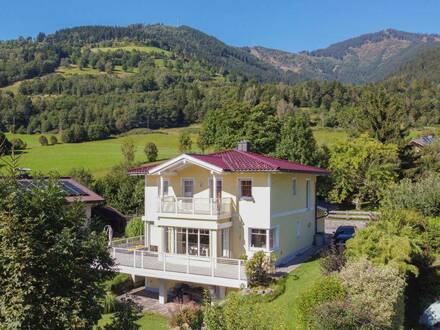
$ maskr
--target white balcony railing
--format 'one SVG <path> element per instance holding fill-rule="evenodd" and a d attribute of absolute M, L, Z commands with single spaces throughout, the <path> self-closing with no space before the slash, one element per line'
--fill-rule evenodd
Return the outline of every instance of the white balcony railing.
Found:
<path fill-rule="evenodd" d="M 241 281 L 245 282 L 246 280 L 244 260 L 224 258 L 206 258 L 194 257 L 187 255 L 181 255 L 152 252 L 141 249 L 134 249 L 115 247 L 111 247 L 111 252 L 116 264 L 122 266 L 164 272 L 178 273 L 203 276 L 215 277 Z"/>
<path fill-rule="evenodd" d="M 211 198 L 195 198 L 181 197 L 167 196 L 160 199 L 159 208 L 159 213 L 180 214 L 207 215 L 220 216 L 231 216 L 232 198 L 221 198 L 217 199 Z"/>

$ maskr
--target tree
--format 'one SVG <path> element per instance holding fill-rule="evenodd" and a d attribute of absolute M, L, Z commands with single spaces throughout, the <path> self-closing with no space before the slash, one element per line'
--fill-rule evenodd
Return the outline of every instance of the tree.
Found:
<path fill-rule="evenodd" d="M 151 142 L 150 142 L 145 146 L 144 151 L 146 155 L 148 163 L 149 162 L 153 162 L 157 160 L 158 153 L 158 149 L 155 143 Z"/>
<path fill-rule="evenodd" d="M 400 98 L 392 94 L 382 86 L 375 87 L 371 86 L 365 88 L 361 96 L 359 109 L 361 110 L 360 120 L 357 121 L 358 130 L 362 133 L 366 132 L 371 136 L 383 143 L 392 143 L 400 145 L 403 138 L 407 135 L 408 131 L 409 121 L 408 114 L 402 103 Z"/>
<path fill-rule="evenodd" d="M 100 299 L 104 297 L 105 292 L 101 284 L 103 280 L 109 277 L 113 262 L 108 252 L 105 237 L 84 229 L 84 206 L 77 202 L 66 207 L 65 195 L 61 192 L 56 178 L 44 179 L 35 179 L 38 187 L 30 191 L 21 188 L 13 178 L 1 178 L 0 183 L 0 274 L 0 324 L 7 329 L 19 328 L 24 329 L 90 329 L 101 317 Z"/>
<path fill-rule="evenodd" d="M 347 141 L 342 144 L 334 146 L 330 152 L 331 154 L 329 164 L 330 170 L 332 171 L 333 187 L 330 193 L 330 198 L 333 202 L 340 203 L 354 203 L 358 209 L 366 204 L 372 206 L 376 206 L 387 188 L 395 182 L 398 165 L 397 146 L 392 144 L 384 144 L 363 134 L 359 138 Z"/>
<path fill-rule="evenodd" d="M 313 133 L 310 127 L 310 121 L 306 114 L 299 114 L 297 115 L 290 115 L 283 117 L 283 123 L 281 129 L 281 137 L 276 149 L 276 155 L 281 158 L 297 162 L 308 165 L 316 165 L 317 157 L 317 148 Z"/>
<path fill-rule="evenodd" d="M 106 127 L 101 124 L 93 124 L 89 126 L 87 132 L 88 139 L 92 141 L 101 140 L 105 139 L 109 137 L 109 131 Z"/>
<path fill-rule="evenodd" d="M 114 68 L 114 66 L 113 62 L 109 61 L 108 60 L 105 64 L 105 72 L 109 74 L 111 74 L 113 72 Z"/>
<path fill-rule="evenodd" d="M 125 164 L 129 165 L 132 164 L 135 158 L 136 148 L 132 139 L 130 138 L 128 138 L 124 140 L 121 146 L 121 151 L 124 158 L 124 160 Z"/>
<path fill-rule="evenodd" d="M 81 167 L 82 168 L 72 168 L 68 173 L 68 175 L 78 182 L 87 187 L 92 188 L 95 180 L 91 172 Z"/>
<path fill-rule="evenodd" d="M 187 130 L 185 130 L 180 134 L 179 139 L 179 151 L 183 153 L 190 151 L 191 151 L 192 145 L 192 140 L 190 134 L 191 133 Z"/>
<path fill-rule="evenodd" d="M 244 124 L 244 131 L 245 137 L 250 143 L 250 149 L 255 152 L 266 154 L 272 153 L 279 140 L 279 123 L 276 115 L 276 110 L 271 107 L 266 103 L 261 103 L 251 109 L 250 114 Z"/>
<path fill-rule="evenodd" d="M 39 142 L 41 146 L 47 146 L 48 144 L 48 138 L 47 140 L 46 136 L 42 135 L 39 138 Z"/>

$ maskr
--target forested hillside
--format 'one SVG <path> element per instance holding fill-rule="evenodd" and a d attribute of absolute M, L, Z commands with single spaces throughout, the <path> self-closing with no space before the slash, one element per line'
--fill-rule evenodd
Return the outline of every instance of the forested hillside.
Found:
<path fill-rule="evenodd" d="M 401 73 L 386 81 L 369 86 L 344 85 L 339 82 L 316 81 L 325 79 L 323 70 L 317 67 L 313 77 L 318 80 L 287 84 L 288 76 L 257 59 L 246 50 L 228 46 L 214 38 L 188 27 L 175 28 L 162 25 L 133 25 L 126 27 L 81 27 L 63 30 L 50 35 L 39 34 L 35 39 L 20 39 L 0 43 L 0 109 L 0 131 L 14 130 L 20 133 L 61 132 L 64 142 L 78 142 L 105 138 L 112 134 L 120 134 L 135 128 L 179 127 L 201 122 L 207 112 L 227 107 L 237 102 L 243 102 L 253 107 L 262 103 L 269 104 L 280 119 L 286 113 L 307 111 L 316 126 L 352 128 L 354 119 L 358 116 L 362 95 L 371 90 L 384 91 L 389 97 L 401 100 L 407 123 L 413 126 L 440 124 L 440 93 L 435 82 L 438 76 L 437 50 L 429 51 L 403 67 Z M 385 33 L 370 35 L 331 46 L 328 50 L 302 55 L 307 62 L 307 57 L 336 59 L 352 56 L 357 46 L 386 41 L 435 45 L 438 36 L 426 36 L 389 31 Z"/>

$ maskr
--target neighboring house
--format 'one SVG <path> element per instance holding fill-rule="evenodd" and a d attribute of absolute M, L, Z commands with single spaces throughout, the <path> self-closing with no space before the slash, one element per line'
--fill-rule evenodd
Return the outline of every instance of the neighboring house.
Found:
<path fill-rule="evenodd" d="M 410 141 L 410 145 L 411 145 L 417 150 L 415 151 L 419 151 L 428 145 L 429 145 L 437 141 L 438 141 L 438 139 L 431 135 L 426 135 L 428 136 L 422 136 L 418 138 L 414 139 Z"/>
<path fill-rule="evenodd" d="M 159 289 L 159 299 L 161 303 L 166 302 L 168 289 L 178 283 L 209 287 L 220 298 L 224 296 L 226 288 L 239 288 L 247 285 L 243 256 L 251 257 L 258 250 L 276 255 L 277 264 L 283 263 L 312 245 L 317 231 L 316 216 L 316 177 L 330 174 L 327 170 L 247 152 L 247 143 L 242 142 L 237 150 L 229 150 L 206 155 L 194 154 L 183 154 L 158 165 L 141 167 L 130 170 L 131 175 L 145 176 L 145 197 L 144 236 L 115 242 L 112 251 L 120 272 L 145 277 L 145 286 Z"/>
<path fill-rule="evenodd" d="M 66 194 L 66 200 L 68 203 L 72 203 L 75 201 L 79 201 L 83 203 L 86 220 L 86 224 L 87 226 L 90 222 L 92 214 L 92 208 L 102 203 L 104 200 L 103 198 L 86 187 L 77 182 L 69 177 L 61 177 L 59 180 L 59 186 L 62 191 Z M 25 189 L 30 190 L 41 187 L 41 185 L 44 185 L 44 180 L 34 180 L 30 177 L 26 177 L 19 180 L 19 184 Z"/>

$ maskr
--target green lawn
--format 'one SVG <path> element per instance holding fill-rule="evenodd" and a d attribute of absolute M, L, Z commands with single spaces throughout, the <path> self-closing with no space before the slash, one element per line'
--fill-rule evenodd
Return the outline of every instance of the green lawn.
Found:
<path fill-rule="evenodd" d="M 296 329 L 295 326 L 297 314 L 296 313 L 296 306 L 299 295 L 310 287 L 321 275 L 319 260 L 314 260 L 305 263 L 290 273 L 287 280 L 285 292 L 273 301 L 267 304 L 267 308 L 273 308 L 275 313 L 281 313 L 282 318 L 289 329 Z"/>
<path fill-rule="evenodd" d="M 92 48 L 92 52 L 96 52 L 100 51 L 105 52 L 113 52 L 118 50 L 129 51 L 133 51 L 135 50 L 140 52 L 153 53 L 151 52 L 159 53 L 167 55 L 171 53 L 170 52 L 166 50 L 160 48 L 148 46 L 147 46 L 125 45 L 127 46 L 102 47 Z"/>
<path fill-rule="evenodd" d="M 161 315 L 157 314 L 149 313 L 145 313 L 142 318 L 138 321 L 138 324 L 142 327 L 139 329 L 146 330 L 165 330 L 169 329 L 168 325 L 167 324 L 167 318 Z M 98 323 L 98 326 L 102 327 L 109 323 L 111 318 L 112 314 L 104 314 L 102 318 Z"/>
<path fill-rule="evenodd" d="M 20 167 L 27 167 L 35 171 L 46 173 L 51 171 L 55 171 L 62 175 L 66 174 L 72 168 L 82 167 L 89 170 L 96 176 L 103 176 L 114 166 L 122 161 L 121 146 L 124 140 L 128 138 L 132 139 L 137 148 L 135 162 L 140 163 L 146 162 L 146 158 L 143 150 L 145 145 L 149 142 L 153 142 L 157 145 L 159 152 L 159 159 L 164 159 L 172 157 L 178 154 L 178 138 L 182 128 L 176 128 L 174 129 L 166 129 L 148 134 L 131 135 L 127 137 L 119 137 L 101 141 L 96 141 L 74 144 L 64 144 L 60 143 L 54 146 L 41 146 L 38 142 L 39 135 L 35 135 L 17 134 L 16 137 L 21 138 L 27 143 L 28 147 L 23 154 L 20 163 Z M 196 135 L 193 133 L 193 150 L 195 147 Z M 7 138 L 11 138 L 11 134 L 7 134 Z M 47 133 L 47 137 L 51 136 Z"/>
<path fill-rule="evenodd" d="M 348 139 L 348 134 L 345 130 L 341 129 L 318 128 L 317 128 L 313 129 L 314 136 L 316 140 L 319 145 L 326 144 L 327 146 L 331 146 L 345 141 Z"/>

